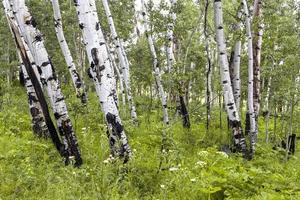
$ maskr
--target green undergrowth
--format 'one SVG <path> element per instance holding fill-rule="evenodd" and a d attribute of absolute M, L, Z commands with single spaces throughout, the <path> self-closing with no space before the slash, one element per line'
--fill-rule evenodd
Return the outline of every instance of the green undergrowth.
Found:
<path fill-rule="evenodd" d="M 138 99 L 138 107 L 140 126 L 135 128 L 131 123 L 123 108 L 121 112 L 123 116 L 125 127 L 134 155 L 131 161 L 125 165 L 118 161 L 114 163 L 106 163 L 102 162 L 109 156 L 108 143 L 103 119 L 96 96 L 90 95 L 90 102 L 86 108 L 82 107 L 77 100 L 67 96 L 68 105 L 81 149 L 84 163 L 80 170 L 69 166 L 64 166 L 62 161 L 51 142 L 34 136 L 31 131 L 26 98 L 22 90 L 18 88 L 12 92 L 3 94 L 1 102 L 0 125 L 0 199 L 134 199 L 254 199 L 300 199 L 300 161 L 298 152 L 286 162 L 283 150 L 272 150 L 273 144 L 264 144 L 263 139 L 263 133 L 260 137 L 255 158 L 251 161 L 246 161 L 238 154 L 226 154 L 218 150 L 222 145 L 229 142 L 225 119 L 221 130 L 217 120 L 213 123 L 209 132 L 205 132 L 205 127 L 200 114 L 192 114 L 192 126 L 190 130 L 183 129 L 179 118 L 173 117 L 170 127 L 164 127 L 161 122 L 161 113 L 154 107 L 160 104 L 147 105 L 143 99 Z M 161 153 L 162 135 L 162 129 L 167 131 L 166 152 Z M 158 169 L 162 160 L 161 170 Z"/>

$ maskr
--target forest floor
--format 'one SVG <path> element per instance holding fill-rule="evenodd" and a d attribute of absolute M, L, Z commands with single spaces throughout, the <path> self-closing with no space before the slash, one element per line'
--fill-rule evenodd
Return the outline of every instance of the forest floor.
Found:
<path fill-rule="evenodd" d="M 78 169 L 71 166 L 64 166 L 63 161 L 50 141 L 38 138 L 32 134 L 25 93 L 20 87 L 16 89 L 7 89 L 1 98 L 0 117 L 0 199 L 91 199 L 251 199 L 300 199 L 300 156 L 299 149 L 286 163 L 284 150 L 272 150 L 273 144 L 267 144 L 263 143 L 264 129 L 260 130 L 261 133 L 257 147 L 257 151 L 254 159 L 250 161 L 243 160 L 239 154 L 232 154 L 228 155 L 218 150 L 222 144 L 228 143 L 228 132 L 226 127 L 221 130 L 218 124 L 213 122 L 210 133 L 206 133 L 203 121 L 201 124 L 201 113 L 191 113 L 192 126 L 190 130 L 183 129 L 178 119 L 167 128 L 168 139 L 166 145 L 170 151 L 164 154 L 160 153 L 161 143 L 161 135 L 163 128 L 158 108 L 147 108 L 147 102 L 140 101 L 138 108 L 140 127 L 131 126 L 129 119 L 124 121 L 125 126 L 134 155 L 131 161 L 125 165 L 120 162 L 108 163 L 103 162 L 109 155 L 109 150 L 105 126 L 96 97 L 90 95 L 90 102 L 84 109 L 72 95 L 66 95 L 69 109 L 77 135 L 84 162 L 83 166 Z M 162 170 L 158 170 L 162 160 Z M 263 127 L 262 119 L 259 127 Z"/>

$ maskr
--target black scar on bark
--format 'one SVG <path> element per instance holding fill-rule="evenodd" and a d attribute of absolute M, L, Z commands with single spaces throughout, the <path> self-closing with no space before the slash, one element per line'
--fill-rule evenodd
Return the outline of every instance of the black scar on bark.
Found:
<path fill-rule="evenodd" d="M 80 29 L 84 29 L 84 24 L 82 23 L 79 24 Z"/>
<path fill-rule="evenodd" d="M 246 144 L 244 140 L 244 137 L 242 129 L 241 122 L 237 120 L 231 120 L 229 121 L 230 127 L 231 127 L 233 131 L 237 131 L 237 134 L 234 134 L 234 138 L 238 140 L 239 140 L 239 144 L 235 144 L 235 148 L 237 148 L 233 150 L 233 152 L 240 151 L 241 151 L 244 157 L 244 158 L 248 159 Z M 244 142 L 241 142 L 242 141 Z"/>
<path fill-rule="evenodd" d="M 80 5 L 78 4 L 78 0 L 73 0 L 75 6 L 76 6 Z"/>
<path fill-rule="evenodd" d="M 109 112 L 106 115 L 106 119 L 109 124 L 111 124 L 112 128 L 113 135 L 118 137 L 118 139 L 121 139 L 121 134 L 123 131 L 124 130 L 122 125 L 117 121 L 116 116 Z M 126 150 L 127 152 L 127 147 L 125 147 L 129 144 L 125 145 L 122 144 L 120 150 L 120 155 L 119 155 L 122 159 L 124 156 L 124 163 L 128 162 L 129 159 L 128 156 L 125 156 Z M 111 148 L 113 148 L 115 143 L 115 142 L 114 138 L 110 137 L 110 141 Z"/>
<path fill-rule="evenodd" d="M 245 135 L 249 135 L 250 133 L 250 116 L 249 112 L 246 113 L 245 128 Z"/>
<path fill-rule="evenodd" d="M 94 63 L 94 65 L 98 65 L 99 63 L 98 53 L 98 49 L 96 48 L 92 48 L 91 51 L 92 58 Z"/>
<path fill-rule="evenodd" d="M 52 71 L 52 75 L 55 81 L 56 79 L 57 81 L 57 77 L 54 66 L 50 57 L 47 59 L 50 61 L 48 61 L 51 67 Z"/>
<path fill-rule="evenodd" d="M 183 122 L 183 127 L 188 128 L 190 128 L 191 123 L 190 125 L 190 123 L 189 114 L 186 106 L 184 100 L 183 96 L 180 95 L 179 100 L 180 98 L 180 108 L 182 116 Z"/>
<path fill-rule="evenodd" d="M 54 19 L 54 26 L 57 28 L 61 26 L 61 25 L 60 21 L 62 20 L 58 19 L 56 20 L 54 17 L 53 21 Z"/>
<path fill-rule="evenodd" d="M 94 65 L 95 64 L 91 63 L 91 67 L 87 69 L 87 73 L 89 77 L 89 78 L 93 79 L 93 77 L 91 71 L 93 69 Z"/>
<path fill-rule="evenodd" d="M 25 84 L 25 80 L 24 75 L 22 68 L 20 68 L 19 73 L 19 77 L 20 83 L 24 88 Z"/>
<path fill-rule="evenodd" d="M 28 101 L 29 99 L 30 103 L 34 102 L 38 102 L 38 98 L 37 100 L 36 96 L 34 96 L 31 94 L 28 95 Z"/>
<path fill-rule="evenodd" d="M 35 19 L 32 15 L 30 19 L 25 21 L 26 26 L 27 25 L 31 25 L 35 28 L 37 25 L 37 24 Z"/>
<path fill-rule="evenodd" d="M 72 72 L 77 79 L 76 80 L 76 87 L 79 88 L 81 87 L 81 82 L 82 82 L 80 77 L 77 71 L 76 70 L 72 70 Z"/>
<path fill-rule="evenodd" d="M 33 38 L 35 38 L 34 42 L 40 42 L 44 39 L 43 38 L 42 34 L 38 34 Z"/>
<path fill-rule="evenodd" d="M 23 63 L 32 83 L 38 99 L 39 99 L 42 111 L 45 118 L 45 122 L 47 126 L 50 133 L 51 138 L 57 150 L 59 151 L 60 155 L 64 156 L 65 152 L 64 151 L 64 145 L 60 140 L 53 122 L 50 116 L 46 99 L 43 93 L 42 89 L 36 76 L 32 66 L 29 58 L 26 52 L 23 45 L 20 41 L 21 41 L 21 37 L 16 27 L 12 27 L 12 30 L 17 47 L 20 50 Z"/>
<path fill-rule="evenodd" d="M 39 114 L 39 110 L 37 108 L 33 107 L 31 109 L 30 107 L 30 112 L 32 116 L 37 116 Z"/>
<path fill-rule="evenodd" d="M 114 129 L 119 137 L 121 136 L 120 134 L 123 130 L 123 126 L 116 120 L 116 116 L 109 112 L 106 115 L 107 122 L 112 125 Z"/>
<path fill-rule="evenodd" d="M 97 21 L 96 25 L 95 29 L 96 27 L 96 31 L 98 31 L 100 28 L 100 23 L 98 22 Z"/>
<path fill-rule="evenodd" d="M 42 71 L 40 66 L 37 66 L 37 69 L 40 75 L 42 74 Z"/>
<path fill-rule="evenodd" d="M 83 163 L 83 161 L 81 157 L 77 141 L 76 137 L 74 137 L 74 131 L 72 126 L 71 123 L 70 119 L 67 119 L 62 121 L 62 128 L 64 131 L 69 144 L 70 144 L 70 148 L 69 146 L 71 152 L 69 153 L 75 157 L 75 161 L 74 166 L 76 167 L 80 167 Z"/>
<path fill-rule="evenodd" d="M 295 144 L 296 134 L 292 134 L 290 135 L 289 136 L 288 140 L 289 150 L 289 154 L 294 154 L 295 152 Z"/>

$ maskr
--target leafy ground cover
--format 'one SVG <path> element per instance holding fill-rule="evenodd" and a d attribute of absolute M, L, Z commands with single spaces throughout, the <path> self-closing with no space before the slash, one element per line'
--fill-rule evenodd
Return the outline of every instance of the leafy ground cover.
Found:
<path fill-rule="evenodd" d="M 125 120 L 125 125 L 134 154 L 132 159 L 126 166 L 117 161 L 110 163 L 104 163 L 109 154 L 105 126 L 95 97 L 91 95 L 89 104 L 85 111 L 73 98 L 67 98 L 70 111 L 79 141 L 84 160 L 84 164 L 79 170 L 70 166 L 65 167 L 61 159 L 50 141 L 35 137 L 31 131 L 26 99 L 24 92 L 20 87 L 4 94 L 1 100 L 0 127 L 0 199 L 141 199 L 300 199 L 300 169 L 299 151 L 286 162 L 284 150 L 272 150 L 273 144 L 265 144 L 261 133 L 255 158 L 251 161 L 244 161 L 239 154 L 225 154 L 219 150 L 221 145 L 227 141 L 228 135 L 226 128 L 220 129 L 215 122 L 213 132 L 206 133 L 203 123 L 198 123 L 199 115 L 192 115 L 193 124 L 191 130 L 184 130 L 180 124 L 180 120 L 176 120 L 167 130 L 168 139 L 165 145 L 169 148 L 169 152 L 161 152 L 161 133 L 164 128 L 160 122 L 160 114 L 153 110 L 143 113 L 146 109 L 140 103 L 140 127 L 135 127 Z M 162 160 L 162 170 L 158 170 Z"/>

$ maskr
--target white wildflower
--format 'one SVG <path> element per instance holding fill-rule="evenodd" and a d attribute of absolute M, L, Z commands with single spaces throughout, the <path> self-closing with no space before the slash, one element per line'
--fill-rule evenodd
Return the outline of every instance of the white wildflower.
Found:
<path fill-rule="evenodd" d="M 105 164 L 112 163 L 113 162 L 115 158 L 111 155 L 107 158 L 107 159 L 102 162 Z"/>
<path fill-rule="evenodd" d="M 197 166 L 204 167 L 208 164 L 207 163 L 203 161 L 198 161 L 196 164 Z"/>
<path fill-rule="evenodd" d="M 206 151 L 202 151 L 198 152 L 198 155 L 201 156 L 205 157 L 208 156 L 208 152 Z"/>
<path fill-rule="evenodd" d="M 163 184 L 159 186 L 163 189 L 165 188 L 165 185 L 164 186 Z"/>
<path fill-rule="evenodd" d="M 104 164 L 108 164 L 109 163 L 108 159 L 107 159 L 103 161 Z"/>
<path fill-rule="evenodd" d="M 228 158 L 229 157 L 227 153 L 226 155 L 226 153 L 222 151 L 217 151 L 219 152 L 215 152 L 218 154 L 224 157 L 224 158 Z"/>
<path fill-rule="evenodd" d="M 176 171 L 180 168 L 175 167 L 171 167 L 170 169 L 169 167 L 169 171 Z"/>
<path fill-rule="evenodd" d="M 192 182 L 196 182 L 196 178 L 193 178 L 189 180 Z"/>

